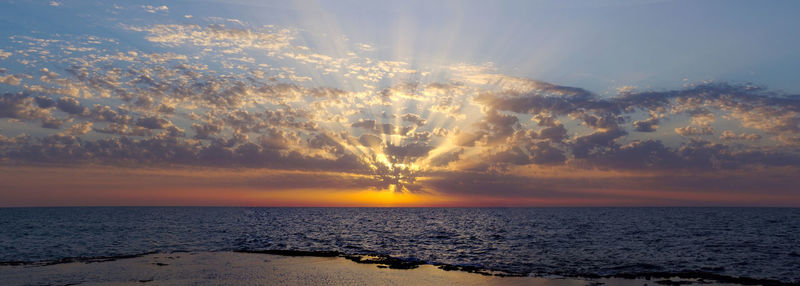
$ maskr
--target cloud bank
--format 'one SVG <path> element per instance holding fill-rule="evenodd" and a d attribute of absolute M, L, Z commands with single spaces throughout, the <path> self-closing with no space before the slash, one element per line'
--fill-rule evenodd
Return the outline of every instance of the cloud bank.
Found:
<path fill-rule="evenodd" d="M 122 24 L 115 29 L 138 38 L 145 50 L 118 44 L 119 39 L 94 36 L 16 35 L 0 47 L 0 76 L 0 163 L 9 166 L 116 166 L 128 168 L 178 168 L 263 169 L 332 174 L 357 177 L 347 187 L 416 193 L 539 199 L 669 198 L 672 203 L 714 201 L 699 194 L 766 195 L 783 198 L 800 196 L 792 187 L 800 182 L 792 173 L 800 170 L 800 96 L 773 91 L 756 85 L 720 82 L 702 82 L 674 90 L 621 89 L 617 94 L 599 95 L 585 89 L 500 74 L 487 65 L 458 64 L 428 67 L 370 57 L 375 48 L 364 43 L 348 43 L 347 53 L 327 54 L 304 45 L 293 27 L 255 26 L 231 19 L 191 19 L 192 24 Z M 281 188 L 308 188 L 329 186 L 322 180 L 292 180 Z M 145 6 L 151 15 L 173 11 L 165 6 Z"/>

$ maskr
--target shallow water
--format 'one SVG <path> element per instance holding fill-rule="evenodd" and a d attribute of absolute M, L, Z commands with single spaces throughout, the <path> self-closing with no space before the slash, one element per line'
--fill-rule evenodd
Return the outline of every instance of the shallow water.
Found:
<path fill-rule="evenodd" d="M 467 265 L 534 275 L 606 275 L 630 273 L 695 271 L 798 283 L 800 277 L 800 209 L 772 208 L 206 208 L 184 207 L 96 207 L 92 208 L 16 208 L 0 209 L 0 261 L 50 261 L 70 257 L 116 256 L 151 252 L 284 249 L 340 252 L 357 254 L 376 253 L 436 263 Z"/>

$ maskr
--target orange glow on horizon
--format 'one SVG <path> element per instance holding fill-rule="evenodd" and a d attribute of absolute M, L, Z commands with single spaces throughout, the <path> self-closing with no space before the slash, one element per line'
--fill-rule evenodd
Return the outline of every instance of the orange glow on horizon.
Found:
<path fill-rule="evenodd" d="M 800 202 L 800 197 L 792 193 L 764 195 L 715 191 L 667 190 L 593 188 L 563 189 L 562 196 L 538 197 L 533 194 L 472 194 L 460 193 L 456 190 L 427 190 L 419 192 L 398 192 L 345 185 L 366 178 L 355 174 L 258 169 L 224 170 L 195 168 L 185 169 L 135 169 L 87 166 L 80 168 L 50 167 L 43 166 L 22 168 L 7 166 L 0 168 L 0 181 L 4 183 L 0 191 L 0 207 L 27 206 L 242 206 L 265 207 L 536 207 L 559 206 L 664 206 L 733 205 L 792 206 L 792 202 Z M 45 180 L 41 174 L 48 174 Z"/>

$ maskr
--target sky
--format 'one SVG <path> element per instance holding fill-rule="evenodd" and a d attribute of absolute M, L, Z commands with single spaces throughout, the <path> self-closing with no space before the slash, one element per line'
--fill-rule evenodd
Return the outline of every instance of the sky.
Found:
<path fill-rule="evenodd" d="M 800 206 L 800 61 L 800 2 L 794 1 L 342 1 L 13 1 L 0 1 L 0 207 L 31 206 L 197 205 L 225 206 Z"/>

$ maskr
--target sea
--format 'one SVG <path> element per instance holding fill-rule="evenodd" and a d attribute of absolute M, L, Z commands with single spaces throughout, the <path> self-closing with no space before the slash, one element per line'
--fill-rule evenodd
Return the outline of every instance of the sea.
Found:
<path fill-rule="evenodd" d="M 709 273 L 721 276 L 773 280 L 791 284 L 800 283 L 800 209 L 796 208 L 403 208 L 271 208 L 227 207 L 60 207 L 56 208 L 0 208 L 0 265 L 55 263 L 100 257 L 121 257 L 157 252 L 196 251 L 244 251 L 289 250 L 316 252 L 333 251 L 345 254 L 378 254 L 406 260 L 471 267 L 531 276 L 556 277 L 643 275 L 650 273 Z"/>

